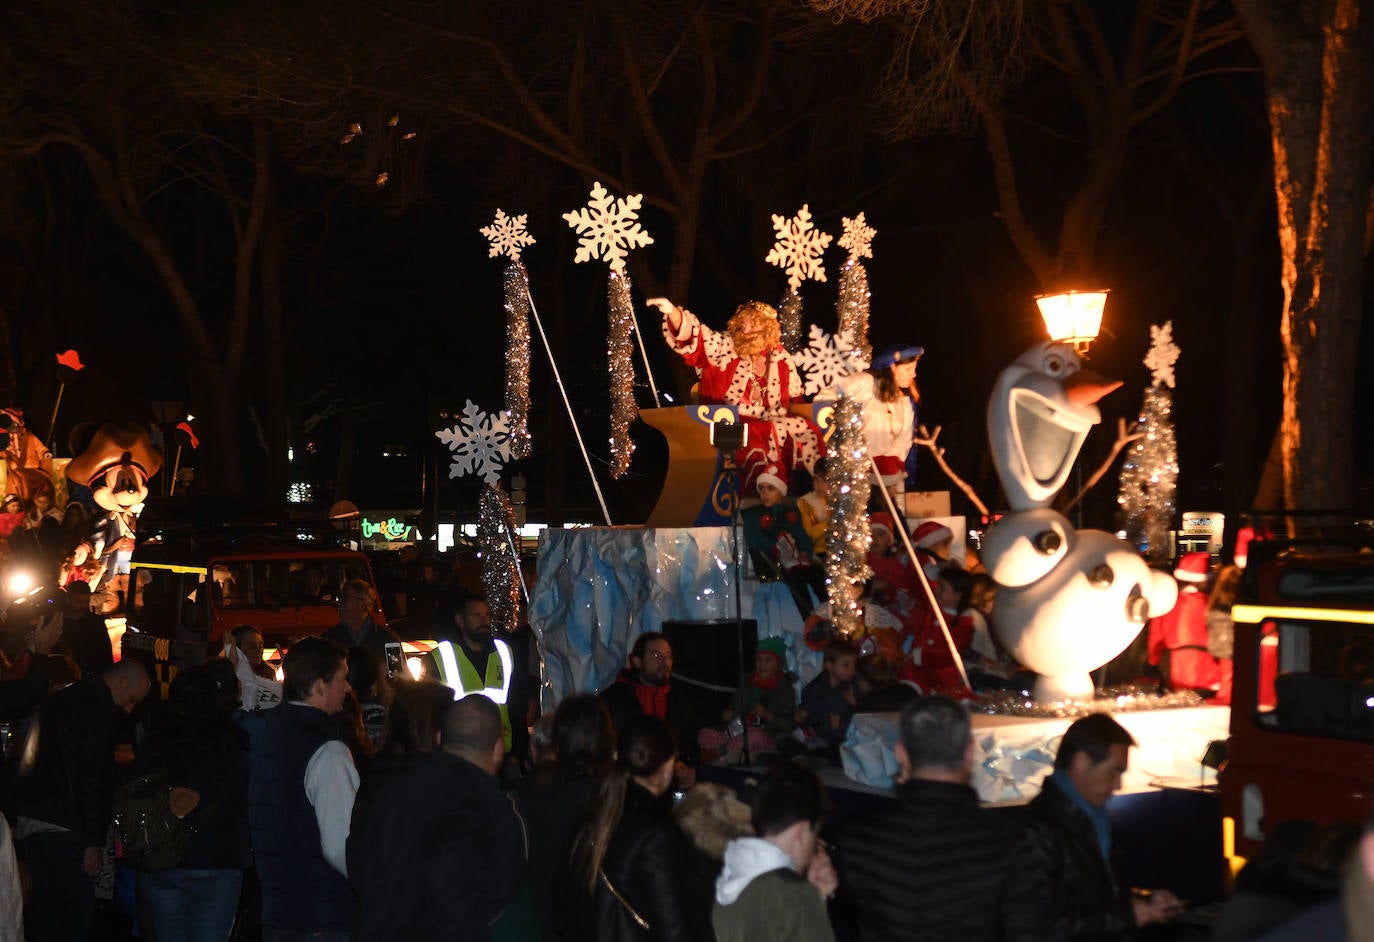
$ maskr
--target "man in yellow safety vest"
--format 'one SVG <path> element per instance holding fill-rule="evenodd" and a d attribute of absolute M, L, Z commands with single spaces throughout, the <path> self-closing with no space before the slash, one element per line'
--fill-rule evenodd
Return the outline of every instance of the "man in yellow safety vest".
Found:
<path fill-rule="evenodd" d="M 525 694 L 522 673 L 516 666 L 511 645 L 504 640 L 492 637 L 490 608 L 485 598 L 473 595 L 460 599 L 452 611 L 452 622 L 457 629 L 455 640 L 442 640 L 436 652 L 444 682 L 454 690 L 459 699 L 474 694 L 482 694 L 497 704 L 501 715 L 506 752 L 522 760 L 526 750 L 528 735 L 525 712 Z"/>

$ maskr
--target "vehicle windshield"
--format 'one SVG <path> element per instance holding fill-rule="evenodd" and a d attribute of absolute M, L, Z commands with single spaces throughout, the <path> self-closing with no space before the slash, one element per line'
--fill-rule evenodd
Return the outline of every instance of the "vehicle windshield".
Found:
<path fill-rule="evenodd" d="M 1278 729 L 1337 738 L 1374 741 L 1374 625 L 1355 623 L 1281 618 L 1264 621 L 1259 638 L 1261 646 L 1258 715 L 1261 723 Z"/>
<path fill-rule="evenodd" d="M 296 557 L 288 559 L 239 560 L 214 562 L 211 571 L 213 580 L 216 609 L 327 607 L 332 609 L 342 582 L 352 578 L 368 578 L 365 561 L 361 559 L 322 558 L 314 559 Z"/>

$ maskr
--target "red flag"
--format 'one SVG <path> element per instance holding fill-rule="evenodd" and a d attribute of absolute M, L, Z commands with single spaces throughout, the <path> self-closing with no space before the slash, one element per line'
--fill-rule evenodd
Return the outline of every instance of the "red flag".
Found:
<path fill-rule="evenodd" d="M 78 353 L 75 349 L 71 349 L 56 355 L 56 360 L 59 365 L 69 368 L 74 371 L 79 371 L 83 369 L 84 365 L 81 361 Z"/>
<path fill-rule="evenodd" d="M 190 444 L 193 449 L 197 449 L 199 444 L 198 436 L 196 436 L 190 423 L 184 420 L 175 427 L 177 431 L 184 433 Z"/>

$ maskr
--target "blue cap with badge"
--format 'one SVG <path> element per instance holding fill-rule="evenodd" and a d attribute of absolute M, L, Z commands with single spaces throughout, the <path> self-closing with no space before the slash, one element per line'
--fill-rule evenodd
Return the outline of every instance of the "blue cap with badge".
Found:
<path fill-rule="evenodd" d="M 875 370 L 885 369 L 900 363 L 913 361 L 924 354 L 924 348 L 920 346 L 909 346 L 893 345 L 884 348 L 874 356 L 871 362 L 871 368 Z"/>

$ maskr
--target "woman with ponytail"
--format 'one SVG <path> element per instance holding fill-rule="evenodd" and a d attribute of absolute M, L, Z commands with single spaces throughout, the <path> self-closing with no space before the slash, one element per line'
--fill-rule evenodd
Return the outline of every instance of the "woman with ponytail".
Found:
<path fill-rule="evenodd" d="M 642 716 L 628 723 L 618 739 L 616 764 L 594 795 L 586 822 L 573 841 L 563 888 L 557 888 L 555 923 L 563 940 L 593 939 L 602 942 L 651 939 L 669 942 L 693 942 L 711 938 L 708 913 L 688 912 L 682 892 L 686 875 L 687 841 L 672 818 L 670 792 L 676 765 L 676 745 L 670 727 L 653 716 Z"/>

